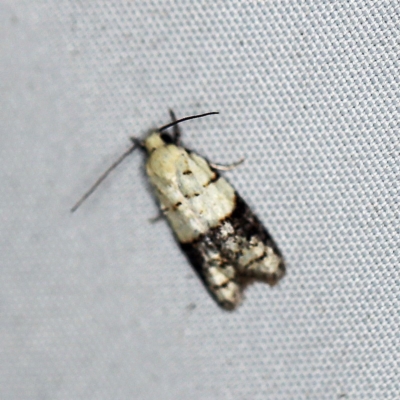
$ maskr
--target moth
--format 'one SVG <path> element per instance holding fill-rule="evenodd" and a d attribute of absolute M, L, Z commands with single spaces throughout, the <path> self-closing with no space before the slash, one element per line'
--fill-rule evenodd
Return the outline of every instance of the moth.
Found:
<path fill-rule="evenodd" d="M 181 134 L 179 124 L 185 121 L 219 113 L 215 112 L 191 116 L 177 120 L 174 113 L 170 111 L 172 122 L 150 132 L 144 140 L 132 137 L 132 146 L 115 162 L 101 176 L 89 190 L 71 209 L 73 213 L 88 198 L 113 169 L 138 147 L 146 154 L 146 172 L 152 185 L 162 213 L 168 221 L 178 243 L 207 289 L 218 304 L 225 310 L 233 310 L 241 303 L 243 289 L 254 280 L 260 280 L 274 286 L 285 274 L 285 267 L 282 255 L 273 239 L 246 203 L 227 180 L 218 171 L 230 169 L 239 163 L 227 167 L 210 163 L 204 158 L 181 145 Z M 168 134 L 166 130 L 172 127 L 174 132 Z"/>

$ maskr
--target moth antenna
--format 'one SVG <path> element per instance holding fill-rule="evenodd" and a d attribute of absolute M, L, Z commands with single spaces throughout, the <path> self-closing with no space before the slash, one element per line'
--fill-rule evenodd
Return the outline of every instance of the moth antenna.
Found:
<path fill-rule="evenodd" d="M 173 134 L 172 136 L 175 144 L 180 144 L 181 132 L 179 124 L 175 124 L 177 125 L 174 125 Z M 169 112 L 172 123 L 173 122 L 177 121 L 176 115 L 172 109 L 170 109 Z"/>
<path fill-rule="evenodd" d="M 219 114 L 219 112 L 211 112 L 207 113 L 196 115 L 186 117 L 172 122 L 159 128 L 158 129 L 159 132 L 163 132 L 162 131 L 180 123 L 188 120 L 195 119 L 211 115 Z"/>
<path fill-rule="evenodd" d="M 71 209 L 70 212 L 75 212 L 80 206 L 97 188 L 116 167 L 129 155 L 139 146 L 142 146 L 139 140 L 135 138 L 131 138 L 133 145 L 125 152 L 106 170 L 96 181 L 90 188 L 77 202 Z"/>

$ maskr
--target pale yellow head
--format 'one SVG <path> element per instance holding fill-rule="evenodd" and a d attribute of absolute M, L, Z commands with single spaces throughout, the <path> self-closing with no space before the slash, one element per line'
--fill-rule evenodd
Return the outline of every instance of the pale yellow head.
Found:
<path fill-rule="evenodd" d="M 143 144 L 146 149 L 148 153 L 151 153 L 158 148 L 165 146 L 165 142 L 162 138 L 160 132 L 156 131 L 154 131 L 145 139 Z"/>

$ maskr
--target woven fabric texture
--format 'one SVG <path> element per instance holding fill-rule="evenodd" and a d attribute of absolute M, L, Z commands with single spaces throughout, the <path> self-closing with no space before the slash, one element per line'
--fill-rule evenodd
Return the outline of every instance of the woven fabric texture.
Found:
<path fill-rule="evenodd" d="M 399 2 L 378 0 L 329 1 L 205 0 L 150 1 L 114 0 L 3 0 L 0 4 L 1 188 L 0 373 L 0 398 L 9 400 L 202 399 L 400 399 L 399 368 L 400 253 L 399 208 L 400 171 L 399 110 L 400 67 L 399 62 L 400 13 Z M 245 164 L 224 174 L 249 203 L 278 243 L 287 261 L 287 276 L 274 288 L 259 283 L 247 288 L 244 304 L 234 313 L 223 312 L 210 298 L 177 246 L 165 221 L 149 222 L 158 212 L 143 169 L 143 155 L 139 151 L 126 160 L 74 215 L 68 210 L 104 169 L 129 146 L 129 136 L 143 136 L 151 128 L 169 122 L 169 107 L 180 117 L 216 110 L 220 115 L 181 124 L 184 144 L 216 163 L 231 163 L 245 156 Z"/>

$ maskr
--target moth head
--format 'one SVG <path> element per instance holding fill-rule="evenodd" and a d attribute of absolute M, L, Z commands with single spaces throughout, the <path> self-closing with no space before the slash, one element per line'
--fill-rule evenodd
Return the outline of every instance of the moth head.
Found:
<path fill-rule="evenodd" d="M 163 137 L 166 134 L 160 134 L 162 133 L 158 131 L 154 131 L 149 134 L 149 135 L 144 141 L 143 143 L 144 147 L 148 153 L 150 153 L 157 149 L 166 145 L 166 142 Z"/>

